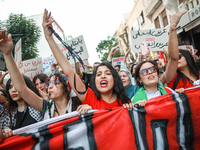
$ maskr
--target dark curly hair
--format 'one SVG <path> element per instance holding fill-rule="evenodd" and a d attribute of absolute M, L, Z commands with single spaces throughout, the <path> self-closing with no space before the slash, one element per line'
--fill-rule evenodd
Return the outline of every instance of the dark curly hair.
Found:
<path fill-rule="evenodd" d="M 66 82 L 66 81 L 60 73 L 56 73 L 52 75 L 49 77 L 49 79 L 54 76 L 55 76 L 55 78 L 59 80 L 63 85 L 62 89 L 64 94 L 65 94 L 65 95 L 67 99 L 68 102 L 70 98 L 70 91 L 68 90 L 68 86 L 69 86 Z M 83 104 L 82 103 L 78 97 L 76 95 L 75 97 L 71 97 L 72 101 L 72 111 L 75 111 L 79 105 Z"/>
<path fill-rule="evenodd" d="M 35 75 L 33 79 L 33 80 L 34 85 L 37 79 L 38 79 L 43 83 L 47 83 L 49 79 L 47 75 L 43 73 L 42 73 Z"/>
<path fill-rule="evenodd" d="M 121 106 L 121 103 L 123 104 L 127 103 L 131 102 L 130 101 L 126 93 L 125 94 L 125 90 L 122 83 L 121 79 L 118 74 L 116 70 L 115 70 L 111 64 L 104 62 L 102 63 L 94 69 L 91 79 L 91 88 L 95 93 L 96 96 L 99 101 L 101 96 L 100 93 L 97 89 L 95 82 L 97 71 L 99 67 L 104 66 L 105 66 L 110 70 L 113 77 L 114 81 L 113 93 L 117 95 L 117 101 L 120 106 Z M 120 101 L 121 99 L 121 102 Z"/>
<path fill-rule="evenodd" d="M 188 50 L 185 50 L 179 49 L 179 51 L 185 58 L 186 59 L 188 68 L 189 68 L 190 74 L 193 74 L 198 80 L 199 78 L 199 73 L 198 68 L 194 60 L 194 59 L 191 54 Z M 178 69 L 177 68 L 177 73 L 180 77 L 180 79 L 181 77 L 185 86 L 187 83 L 188 78 Z"/>
<path fill-rule="evenodd" d="M 156 67 L 157 73 L 159 76 L 159 70 L 156 63 L 153 61 L 143 61 L 141 62 L 137 65 L 137 66 L 135 70 L 135 77 L 136 83 L 137 83 L 139 87 L 143 87 L 142 86 L 139 81 L 140 77 L 139 73 L 140 74 L 139 70 L 140 72 L 140 68 L 141 68 L 143 64 L 147 63 L 151 63 L 152 64 Z"/>

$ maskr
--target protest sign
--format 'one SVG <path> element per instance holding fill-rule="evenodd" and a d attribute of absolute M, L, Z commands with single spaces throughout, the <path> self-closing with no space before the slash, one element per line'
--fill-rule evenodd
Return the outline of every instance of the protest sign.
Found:
<path fill-rule="evenodd" d="M 159 96 L 148 100 L 148 104 L 144 107 L 129 109 L 129 110 L 123 107 L 119 107 L 107 110 L 99 110 L 90 112 L 84 115 L 79 116 L 77 112 L 70 113 L 56 117 L 34 124 L 13 131 L 14 136 L 4 140 L 0 145 L 0 149 L 30 150 L 39 149 L 45 150 L 46 149 L 68 149 L 73 150 L 77 149 L 86 150 L 105 150 L 109 149 L 114 150 L 161 150 L 163 149 L 176 150 L 180 149 L 189 150 L 195 149 L 196 150 L 200 149 L 200 131 L 199 129 L 200 123 L 199 119 L 200 115 L 199 107 L 200 109 L 200 95 L 199 88 L 188 90 L 187 89 L 186 94 L 180 93 L 182 94 L 175 93 Z"/>
<path fill-rule="evenodd" d="M 87 50 L 83 36 L 81 34 L 81 36 L 74 38 L 71 40 L 66 41 L 66 42 L 73 50 L 74 52 L 75 50 L 76 54 L 80 56 L 82 60 L 85 59 L 89 58 L 88 52 Z M 70 63 L 71 64 L 75 63 L 74 62 L 74 60 L 70 53 L 62 44 L 58 44 L 59 47 Z"/>
<path fill-rule="evenodd" d="M 16 66 L 17 64 L 18 69 L 21 67 L 19 66 L 21 61 L 22 61 L 22 56 L 21 47 L 22 43 L 21 42 L 21 37 L 17 43 L 16 42 L 15 49 L 15 57 L 14 55 Z"/>
<path fill-rule="evenodd" d="M 116 58 L 112 58 L 112 64 L 113 66 L 117 65 L 121 65 L 122 60 L 123 62 L 124 57 L 118 57 Z"/>
<path fill-rule="evenodd" d="M 22 75 L 26 75 L 27 76 L 31 79 L 33 79 L 33 78 L 36 74 L 43 73 L 43 69 L 42 58 L 40 57 L 38 58 L 31 59 L 24 61 L 20 62 L 20 67 L 19 69 Z"/>
<path fill-rule="evenodd" d="M 148 47 L 150 51 L 159 51 L 163 50 L 164 47 L 166 51 L 167 49 L 168 51 L 168 41 L 169 37 L 167 29 L 151 29 L 147 30 L 143 30 L 135 31 L 131 31 L 131 38 L 132 48 L 134 53 L 138 53 L 141 52 L 140 47 L 140 43 L 144 41 L 146 41 Z"/>
<path fill-rule="evenodd" d="M 179 49 L 187 50 L 191 52 L 191 54 L 194 54 L 194 50 L 193 45 L 181 45 L 180 44 Z"/>
<path fill-rule="evenodd" d="M 43 58 L 43 62 L 42 60 L 43 64 L 43 73 L 48 74 L 46 75 L 50 75 L 51 71 L 51 65 L 55 60 L 54 56 L 50 56 L 50 57 Z"/>

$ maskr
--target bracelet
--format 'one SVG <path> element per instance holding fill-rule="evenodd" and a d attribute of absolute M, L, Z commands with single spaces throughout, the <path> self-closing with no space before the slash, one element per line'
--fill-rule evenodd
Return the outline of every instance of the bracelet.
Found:
<path fill-rule="evenodd" d="M 171 29 L 169 30 L 170 32 L 178 30 L 177 29 L 176 27 L 175 29 Z"/>

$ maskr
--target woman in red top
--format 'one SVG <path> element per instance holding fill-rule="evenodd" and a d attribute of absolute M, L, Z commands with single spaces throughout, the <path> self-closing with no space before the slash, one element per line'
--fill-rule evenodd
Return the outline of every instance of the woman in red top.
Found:
<path fill-rule="evenodd" d="M 77 74 L 75 74 L 70 64 L 55 42 L 52 36 L 52 32 L 47 28 L 51 25 L 53 21 L 50 20 L 51 14 L 46 9 L 43 16 L 43 28 L 45 37 L 52 51 L 54 56 L 60 65 L 60 66 L 64 72 L 72 88 L 76 93 L 79 98 L 82 102 L 82 103 L 90 105 L 93 109 L 105 109 L 117 107 L 121 106 L 122 104 L 126 104 L 128 108 L 132 108 L 134 104 L 131 103 L 128 97 L 125 93 L 121 80 L 119 76 L 113 67 L 107 63 L 102 63 L 98 66 L 95 68 L 91 82 L 92 91 L 89 87 L 87 90 L 84 84 Z M 86 109 L 84 109 L 84 105 L 83 105 L 78 108 L 79 113 L 81 111 L 86 111 Z"/>
<path fill-rule="evenodd" d="M 199 82 L 199 75 L 197 67 L 193 58 L 189 51 L 185 50 L 179 50 L 178 45 L 177 35 L 176 28 L 178 24 L 180 19 L 186 12 L 187 11 L 182 11 L 184 12 L 180 12 L 174 15 L 173 16 L 171 20 L 170 30 L 169 41 L 168 49 L 169 59 L 166 71 L 164 76 L 168 86 L 169 87 L 173 89 L 186 88 L 192 87 L 198 84 Z"/>

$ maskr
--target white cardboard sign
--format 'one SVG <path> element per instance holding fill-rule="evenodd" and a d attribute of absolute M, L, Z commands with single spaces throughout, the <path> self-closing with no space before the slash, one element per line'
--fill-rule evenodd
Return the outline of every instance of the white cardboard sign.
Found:
<path fill-rule="evenodd" d="M 140 47 L 140 43 L 144 41 L 146 41 L 148 47 L 150 51 L 162 51 L 164 47 L 166 51 L 167 49 L 168 51 L 168 43 L 169 37 L 167 29 L 163 28 L 165 29 L 151 29 L 147 30 L 131 31 L 131 36 L 132 48 L 134 53 L 138 53 L 141 52 Z"/>
<path fill-rule="evenodd" d="M 36 74 L 43 73 L 43 67 L 42 58 L 40 57 L 38 58 L 31 59 L 24 61 L 23 60 L 20 64 L 22 65 L 20 65 L 21 67 L 19 68 L 22 75 L 26 75 L 27 76 L 31 79 L 33 79 L 33 78 Z"/>
<path fill-rule="evenodd" d="M 51 65 L 55 60 L 54 56 L 49 56 L 51 57 L 47 57 L 43 59 L 43 73 L 48 74 L 46 75 L 50 75 L 51 71 Z"/>
<path fill-rule="evenodd" d="M 82 60 L 89 58 L 88 52 L 87 50 L 83 36 L 82 35 L 80 36 L 75 38 L 71 40 L 66 41 L 67 44 L 75 51 L 77 55 L 79 55 Z M 70 53 L 62 44 L 58 44 L 59 47 L 70 63 L 71 64 L 75 63 L 74 62 L 73 58 Z"/>

